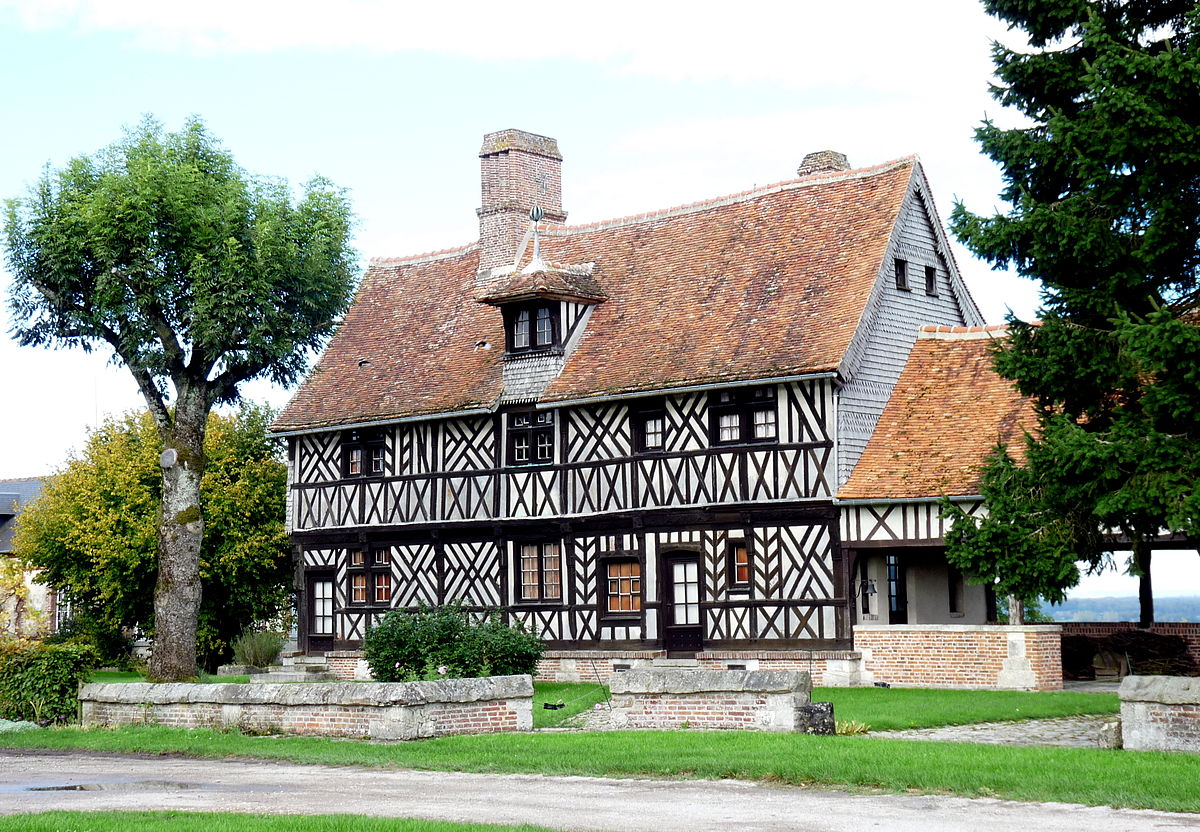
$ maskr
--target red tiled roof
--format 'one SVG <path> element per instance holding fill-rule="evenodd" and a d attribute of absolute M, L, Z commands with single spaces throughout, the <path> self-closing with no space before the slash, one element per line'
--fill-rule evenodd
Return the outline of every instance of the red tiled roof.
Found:
<path fill-rule="evenodd" d="M 545 260 L 558 263 L 593 263 L 607 299 L 596 307 L 579 344 L 541 400 L 560 401 L 689 385 L 837 370 L 862 315 L 917 163 L 912 157 L 872 168 L 818 175 L 704 203 L 585 226 L 545 227 L 541 242 Z M 354 305 L 310 377 L 275 422 L 276 431 L 323 427 L 494 406 L 500 394 L 504 336 L 501 310 L 475 302 L 476 246 L 416 258 L 373 260 Z"/>
<path fill-rule="evenodd" d="M 981 465 L 997 443 L 1017 444 L 1025 431 L 1035 430 L 1036 416 L 1031 403 L 993 369 L 991 349 L 996 337 L 1003 337 L 1005 326 L 926 326 L 921 329 L 911 354 L 868 444 L 846 484 L 839 490 L 838 499 L 901 499 L 978 494 Z"/>

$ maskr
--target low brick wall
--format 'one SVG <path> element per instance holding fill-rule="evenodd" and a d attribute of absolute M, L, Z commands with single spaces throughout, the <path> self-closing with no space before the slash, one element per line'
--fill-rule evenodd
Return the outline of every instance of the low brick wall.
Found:
<path fill-rule="evenodd" d="M 366 680 L 370 678 L 369 673 L 365 666 L 362 650 L 345 650 L 343 651 L 326 651 L 325 660 L 331 673 L 338 679 L 347 681 Z"/>
<path fill-rule="evenodd" d="M 1200 678 L 1160 676 L 1126 676 L 1119 689 L 1121 704 L 1121 729 L 1124 748 L 1131 750 L 1143 750 L 1200 752 Z"/>
<path fill-rule="evenodd" d="M 898 686 L 1035 690 L 1061 690 L 1062 684 L 1060 628 L 1056 625 L 860 625 L 854 628 L 854 648 L 862 654 L 861 682 L 867 684 L 882 682 Z"/>
<path fill-rule="evenodd" d="M 700 670 L 727 670 L 732 665 L 741 665 L 743 670 L 797 670 L 807 672 L 815 683 L 823 686 L 842 687 L 859 684 L 859 654 L 851 651 L 760 650 L 704 651 L 695 655 Z M 616 667 L 624 666 L 625 671 L 650 668 L 655 659 L 666 658 L 666 651 L 621 651 L 553 650 L 546 652 L 538 663 L 536 678 L 541 681 L 606 683 Z"/>
<path fill-rule="evenodd" d="M 1149 628 L 1140 628 L 1136 622 L 1060 622 L 1063 636 L 1073 635 L 1094 638 L 1103 638 L 1122 632 L 1144 629 L 1157 635 L 1182 637 L 1187 644 L 1189 653 L 1195 662 L 1200 666 L 1200 622 L 1164 622 L 1152 624 Z"/>
<path fill-rule="evenodd" d="M 250 732 L 348 736 L 404 740 L 456 734 L 531 730 L 533 683 L 528 675 L 404 683 L 243 684 L 157 684 L 145 683 L 87 684 L 79 690 L 83 726 L 113 726 L 133 724 L 155 724 L 189 728 L 208 727 L 234 727 Z"/>
<path fill-rule="evenodd" d="M 812 683 L 807 673 L 792 671 L 723 671 L 684 669 L 642 669 L 616 674 L 611 679 L 611 724 L 614 729 L 671 729 L 683 726 L 710 729 L 733 729 L 784 732 L 798 730 L 804 723 L 803 707 L 808 704 Z"/>

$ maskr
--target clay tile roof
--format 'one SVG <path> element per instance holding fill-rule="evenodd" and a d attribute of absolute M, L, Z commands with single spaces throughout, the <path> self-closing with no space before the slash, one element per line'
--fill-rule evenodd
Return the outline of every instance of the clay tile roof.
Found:
<path fill-rule="evenodd" d="M 1004 336 L 1005 326 L 924 326 L 874 432 L 847 483 L 839 490 L 838 499 L 900 499 L 978 494 L 981 465 L 997 443 L 1017 443 L 1025 431 L 1033 431 L 1037 420 L 1031 403 L 993 369 L 991 350 L 995 338 Z"/>
<path fill-rule="evenodd" d="M 594 263 L 607 300 L 596 308 L 576 349 L 541 400 L 560 401 L 710 383 L 837 370 L 866 306 L 895 223 L 916 168 L 916 159 L 908 158 L 876 167 L 817 175 L 715 200 L 609 222 L 545 228 L 541 243 L 545 260 L 556 263 Z M 372 260 L 354 305 L 314 371 L 277 420 L 273 429 L 284 431 L 368 422 L 494 406 L 501 392 L 504 335 L 502 311 L 476 301 L 477 248 L 472 246 L 420 257 Z"/>

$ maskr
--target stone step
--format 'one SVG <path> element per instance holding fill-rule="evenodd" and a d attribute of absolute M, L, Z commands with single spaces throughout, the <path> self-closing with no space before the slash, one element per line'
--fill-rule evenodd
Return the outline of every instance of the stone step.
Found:
<path fill-rule="evenodd" d="M 337 679 L 331 672 L 306 672 L 302 673 L 274 672 L 253 676 L 250 679 L 251 683 L 256 683 L 260 684 L 267 683 L 312 682 L 332 681 Z"/>
<path fill-rule="evenodd" d="M 654 668 L 699 668 L 699 661 L 694 658 L 660 658 L 653 659 L 651 663 Z"/>

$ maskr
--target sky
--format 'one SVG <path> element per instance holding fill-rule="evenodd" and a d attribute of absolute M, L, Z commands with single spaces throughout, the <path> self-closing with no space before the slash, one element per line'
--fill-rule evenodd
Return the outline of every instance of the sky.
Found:
<path fill-rule="evenodd" d="M 695 2 L 510 4 L 464 2 L 402 3 L 385 0 L 208 0 L 202 3 L 153 0 L 0 0 L 0 76 L 8 80 L 0 124 L 0 198 L 20 197 L 42 172 L 112 143 L 148 113 L 175 130 L 191 115 L 200 116 L 247 170 L 300 183 L 319 173 L 349 191 L 357 216 L 355 244 L 362 258 L 406 255 L 469 243 L 477 237 L 480 141 L 486 132 L 513 127 L 555 137 L 565 158 L 563 191 L 571 224 L 673 206 L 790 179 L 805 153 L 827 149 L 843 151 L 857 168 L 917 153 L 925 166 L 943 222 L 957 199 L 979 214 L 1002 209 L 1000 171 L 977 151 L 972 132 L 986 116 L 1003 126 L 1018 123 L 988 95 L 991 41 L 1022 42 L 969 0 L 925 0 L 919 6 L 882 0 L 819 4 L 749 0 L 706 15 Z M 142 406 L 132 380 L 107 354 L 18 347 L 7 307 L 0 312 L 0 478 L 47 474 L 62 465 L 101 419 Z M 1001 323 L 1009 310 L 1027 319 L 1037 312 L 1037 286 L 975 259 L 955 243 L 955 259 L 988 322 Z M 1200 558 L 1164 555 L 1160 594 L 1200 592 Z M 243 394 L 281 407 L 291 393 L 255 382 Z M 1077 596 L 1136 593 L 1135 581 L 1083 586 Z M 7 297 L 10 277 L 0 265 L 0 296 Z"/>

